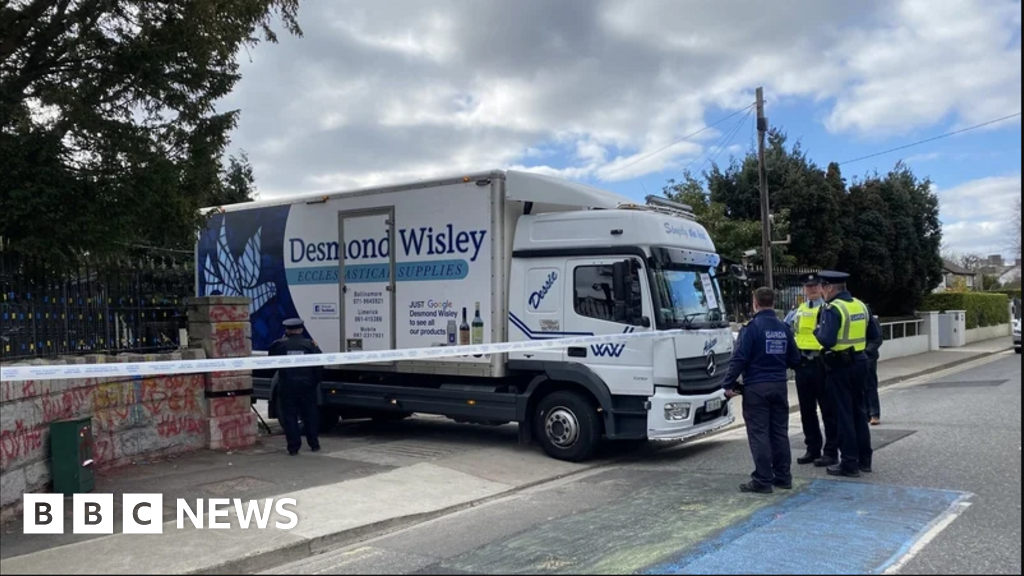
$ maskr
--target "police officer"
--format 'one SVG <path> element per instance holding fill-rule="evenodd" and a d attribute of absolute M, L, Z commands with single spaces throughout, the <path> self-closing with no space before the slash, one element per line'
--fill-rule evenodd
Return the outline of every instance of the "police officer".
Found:
<path fill-rule="evenodd" d="M 737 382 L 742 374 L 743 413 L 755 469 L 751 482 L 741 485 L 740 490 L 747 493 L 770 494 L 774 488 L 792 489 L 792 458 L 789 437 L 788 369 L 798 367 L 801 357 L 791 330 L 774 312 L 775 292 L 769 288 L 759 288 L 754 295 L 753 304 L 756 316 L 741 330 L 728 375 L 723 385 L 729 399 L 738 395 Z"/>
<path fill-rule="evenodd" d="M 826 386 L 826 375 L 822 347 L 815 337 L 814 332 L 819 322 L 819 314 L 825 303 L 822 294 L 821 281 L 818 274 L 812 273 L 801 276 L 806 301 L 787 317 L 786 322 L 793 327 L 797 346 L 800 350 L 802 361 L 796 372 L 796 385 L 802 425 L 807 452 L 796 461 L 799 465 L 813 464 L 818 467 L 828 467 L 838 464 L 838 427 L 835 410 Z M 824 431 L 823 435 L 818 416 L 819 407 Z"/>
<path fill-rule="evenodd" d="M 866 409 L 865 392 L 868 364 L 866 352 L 868 341 L 878 337 L 876 325 L 870 321 L 870 310 L 865 304 L 851 295 L 847 288 L 848 273 L 824 271 L 819 275 L 823 282 L 824 295 L 828 303 L 822 312 L 820 325 L 814 334 L 824 350 L 827 375 L 827 385 L 836 407 L 841 457 L 840 464 L 826 468 L 829 475 L 855 478 L 872 471 L 872 451 L 870 430 Z"/>
<path fill-rule="evenodd" d="M 865 400 L 867 404 L 866 408 L 870 425 L 875 426 L 880 425 L 880 407 L 878 365 L 880 358 L 880 349 L 883 344 L 880 321 L 877 316 L 872 316 L 872 322 L 877 332 L 877 337 L 868 341 L 866 352 L 868 359 Z"/>
<path fill-rule="evenodd" d="M 286 435 L 288 453 L 293 456 L 297 455 L 302 443 L 302 437 L 299 421 L 300 416 L 305 428 L 305 435 L 310 448 L 314 453 L 320 450 L 318 435 L 319 426 L 318 390 L 322 377 L 323 367 L 301 367 L 278 369 L 278 396 L 280 400 L 281 421 Z M 269 350 L 269 356 L 322 354 L 315 342 L 304 336 L 304 322 L 300 319 L 289 319 L 284 321 L 285 336 L 272 344 Z"/>

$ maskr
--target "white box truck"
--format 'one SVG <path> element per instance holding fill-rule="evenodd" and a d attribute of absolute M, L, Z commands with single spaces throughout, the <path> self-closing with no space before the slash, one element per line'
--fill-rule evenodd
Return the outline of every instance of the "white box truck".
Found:
<path fill-rule="evenodd" d="M 551 457 L 569 461 L 585 461 L 603 440 L 683 440 L 718 430 L 735 421 L 721 387 L 734 346 L 718 280 L 723 271 L 712 240 L 686 207 L 651 197 L 645 207 L 612 193 L 568 181 L 517 171 L 491 171 L 367 190 L 312 195 L 213 208 L 197 244 L 197 295 L 249 296 L 254 354 L 265 350 L 283 334 L 282 321 L 293 316 L 304 319 L 308 333 L 325 353 L 456 346 L 672 330 L 676 334 L 564 349 L 329 367 L 321 388 L 321 413 L 329 428 L 341 418 L 401 419 L 416 413 L 440 415 L 462 422 L 485 424 L 519 423 L 521 442 L 538 442 Z M 270 417 L 277 417 L 276 382 L 271 374 L 256 374 L 254 397 L 270 400 Z"/>

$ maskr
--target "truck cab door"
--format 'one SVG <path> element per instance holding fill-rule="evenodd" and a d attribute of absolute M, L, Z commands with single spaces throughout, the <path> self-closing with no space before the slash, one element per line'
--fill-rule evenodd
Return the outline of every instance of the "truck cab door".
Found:
<path fill-rule="evenodd" d="M 566 262 L 565 326 L 566 332 L 599 336 L 628 334 L 653 331 L 652 308 L 649 285 L 644 265 L 638 257 L 624 258 L 573 259 Z M 645 338 L 595 344 L 565 350 L 566 361 L 586 365 L 604 381 L 613 395 L 652 395 L 654 387 L 653 371 L 654 340 Z"/>
<path fill-rule="evenodd" d="M 567 333 L 564 329 L 564 312 L 562 304 L 566 287 L 563 269 L 565 260 L 559 259 L 519 260 L 514 266 L 510 282 L 510 294 L 514 295 L 510 303 L 509 328 L 510 342 L 530 343 L 547 340 L 553 340 L 583 335 Z M 551 349 L 536 351 L 510 353 L 509 359 L 542 362 L 565 362 L 565 349 Z"/>

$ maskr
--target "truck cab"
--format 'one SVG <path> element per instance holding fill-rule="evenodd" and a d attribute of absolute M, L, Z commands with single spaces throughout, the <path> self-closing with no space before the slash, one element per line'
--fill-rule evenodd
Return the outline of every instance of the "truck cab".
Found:
<path fill-rule="evenodd" d="M 564 349 L 509 354 L 510 370 L 561 374 L 561 379 L 575 383 L 596 382 L 587 389 L 591 396 L 603 396 L 605 438 L 616 439 L 681 440 L 718 430 L 734 421 L 721 388 L 734 345 L 717 275 L 721 262 L 707 233 L 684 208 L 661 202 L 661 206 L 624 205 L 615 209 L 544 214 L 520 217 L 515 235 L 510 289 L 509 340 L 515 342 L 585 336 L 612 336 L 673 331 L 667 338 L 638 338 Z M 550 454 L 572 453 L 582 432 L 561 430 L 583 427 L 574 411 L 563 407 L 537 414 L 544 422 L 542 443 Z"/>

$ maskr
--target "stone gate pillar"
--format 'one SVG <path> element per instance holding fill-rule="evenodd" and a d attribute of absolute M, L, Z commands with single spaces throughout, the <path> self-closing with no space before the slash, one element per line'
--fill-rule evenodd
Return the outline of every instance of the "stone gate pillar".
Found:
<path fill-rule="evenodd" d="M 251 398 L 253 389 L 252 372 L 248 371 L 216 372 L 205 373 L 206 448 L 213 450 L 226 450 L 242 448 L 255 444 L 257 436 L 257 419 L 251 408 Z M 188 306 L 189 335 L 190 347 L 203 348 L 207 359 L 251 356 L 252 346 L 249 310 L 250 302 L 248 298 L 213 296 L 192 299 Z"/>

